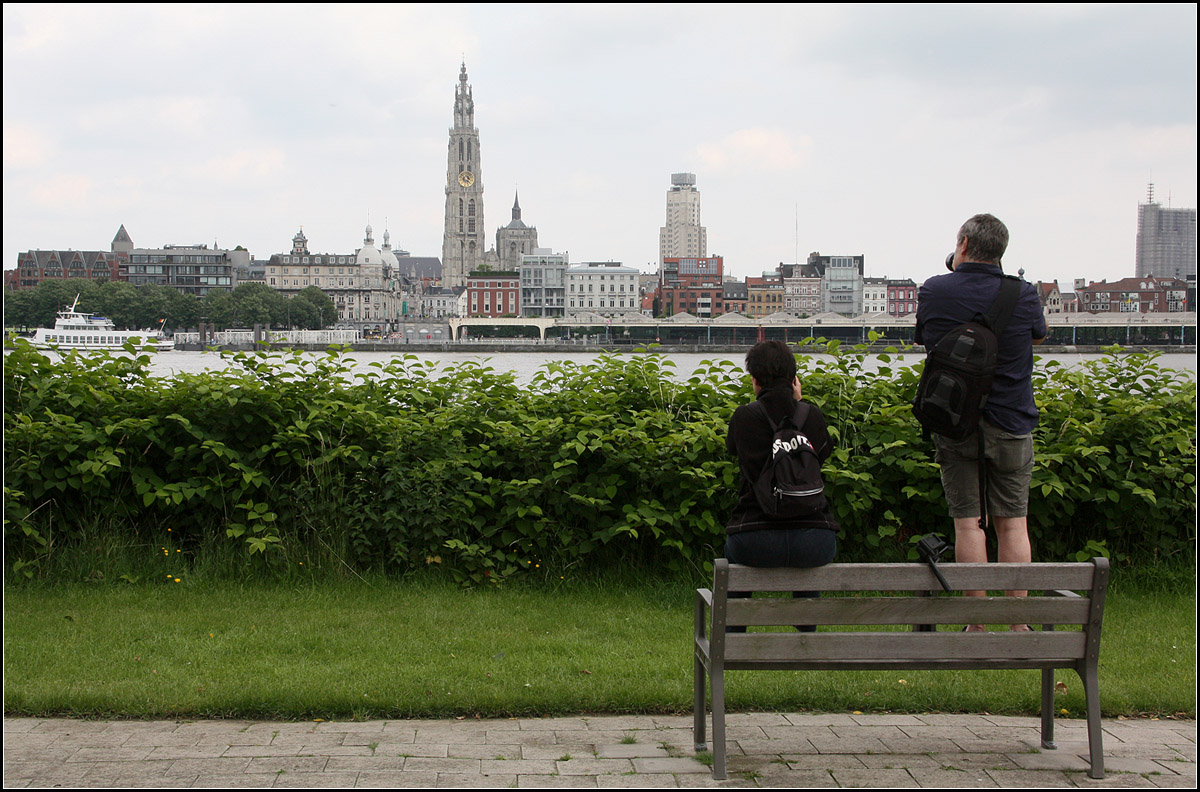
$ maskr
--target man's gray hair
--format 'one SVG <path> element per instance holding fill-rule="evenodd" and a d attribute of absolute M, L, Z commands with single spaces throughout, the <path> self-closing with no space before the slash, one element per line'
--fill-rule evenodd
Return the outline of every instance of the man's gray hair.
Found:
<path fill-rule="evenodd" d="M 978 214 L 966 221 L 959 230 L 956 240 L 960 245 L 964 237 L 968 240 L 965 255 L 966 260 L 999 265 L 1009 242 L 1009 234 L 1005 224 L 991 214 Z"/>

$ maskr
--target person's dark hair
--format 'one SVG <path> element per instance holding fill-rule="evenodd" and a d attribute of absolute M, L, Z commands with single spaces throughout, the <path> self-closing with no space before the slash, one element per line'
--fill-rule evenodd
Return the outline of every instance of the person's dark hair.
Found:
<path fill-rule="evenodd" d="M 758 382 L 759 386 L 765 389 L 782 385 L 790 385 L 796 374 L 796 363 L 793 351 L 783 342 L 774 340 L 759 343 L 750 349 L 745 358 L 747 372 Z"/>
<path fill-rule="evenodd" d="M 991 214 L 978 214 L 966 221 L 959 230 L 956 241 L 960 244 L 965 236 L 968 240 L 965 255 L 966 260 L 999 265 L 1009 242 L 1009 231 L 1002 222 Z"/>

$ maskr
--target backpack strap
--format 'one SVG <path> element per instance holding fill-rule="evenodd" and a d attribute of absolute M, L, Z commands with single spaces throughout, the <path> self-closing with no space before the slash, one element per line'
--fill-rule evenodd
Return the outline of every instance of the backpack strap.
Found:
<path fill-rule="evenodd" d="M 984 319 L 984 323 L 999 337 L 1012 317 L 1019 299 L 1020 279 L 1010 275 L 1001 275 L 1001 283 L 998 295 Z"/>
<path fill-rule="evenodd" d="M 803 401 L 798 401 L 796 408 L 791 420 L 797 430 L 801 430 L 804 423 L 807 419 L 810 408 L 809 404 Z M 771 426 L 772 432 L 778 432 L 782 422 L 777 423 L 771 419 L 769 412 L 764 404 L 757 400 L 753 404 L 758 407 L 763 415 Z"/>

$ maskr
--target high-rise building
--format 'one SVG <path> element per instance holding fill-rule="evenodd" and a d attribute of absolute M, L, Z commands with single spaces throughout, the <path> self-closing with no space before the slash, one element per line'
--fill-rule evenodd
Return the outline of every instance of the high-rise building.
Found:
<path fill-rule="evenodd" d="M 483 190 L 478 130 L 474 126 L 474 106 L 471 86 L 467 82 L 467 71 L 464 63 L 461 68 L 454 104 L 454 124 L 449 133 L 444 232 L 442 255 L 444 285 L 451 287 L 465 287 L 468 273 L 479 269 L 483 262 L 485 233 L 483 210 Z"/>
<path fill-rule="evenodd" d="M 700 223 L 700 196 L 695 186 L 696 178 L 693 173 L 677 173 L 672 175 L 672 185 L 667 194 L 666 213 L 666 223 L 660 230 L 660 265 L 665 258 L 707 258 L 707 231 Z"/>
<path fill-rule="evenodd" d="M 1197 249 L 1196 244 L 1196 209 L 1168 209 L 1155 202 L 1152 183 L 1148 190 L 1147 202 L 1138 206 L 1138 226 L 1136 248 L 1136 278 L 1150 277 L 1185 279 L 1196 276 Z"/>

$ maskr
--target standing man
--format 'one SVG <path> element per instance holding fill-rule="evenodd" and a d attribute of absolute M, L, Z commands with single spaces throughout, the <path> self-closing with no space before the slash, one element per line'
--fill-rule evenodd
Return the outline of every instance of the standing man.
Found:
<path fill-rule="evenodd" d="M 955 529 L 955 556 L 958 563 L 987 563 L 986 538 L 980 519 L 979 432 L 983 435 L 988 507 L 996 531 L 999 563 L 1032 561 L 1027 525 L 1028 504 L 1033 462 L 1032 431 L 1039 421 L 1032 388 L 1033 345 L 1042 343 L 1048 331 L 1035 286 L 1022 282 L 1013 315 L 998 340 L 997 370 L 978 430 L 960 442 L 933 434 L 944 490 Z M 999 294 L 1002 278 L 1001 260 L 1010 238 L 1006 226 L 991 214 L 979 214 L 966 221 L 958 231 L 955 252 L 946 264 L 951 273 L 930 278 L 919 289 L 915 341 L 931 350 L 948 331 L 981 315 L 986 315 Z M 985 631 L 984 625 L 967 625 L 967 631 Z M 1008 591 L 1009 596 L 1025 596 L 1025 591 Z M 1012 630 L 1028 630 L 1028 625 L 1013 625 Z M 984 596 L 979 590 L 968 595 Z"/>

